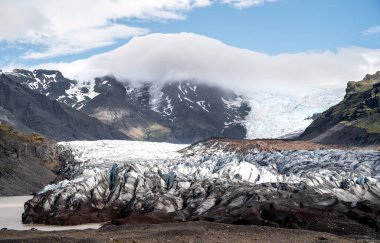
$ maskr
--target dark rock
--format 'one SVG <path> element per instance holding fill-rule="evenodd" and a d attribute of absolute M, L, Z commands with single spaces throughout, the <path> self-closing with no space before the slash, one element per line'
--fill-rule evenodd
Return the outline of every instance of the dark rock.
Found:
<path fill-rule="evenodd" d="M 57 176 L 56 173 L 62 164 L 58 157 L 59 149 L 55 143 L 37 134 L 27 135 L 18 132 L 9 126 L 0 123 L 0 196 L 28 195 L 40 190 L 46 185 L 54 180 Z"/>
<path fill-rule="evenodd" d="M 81 140 L 112 139 L 127 139 L 127 136 L 113 129 L 107 125 L 102 123 L 96 119 L 89 116 L 50 99 L 44 95 L 23 86 L 13 81 L 4 75 L 0 75 L 0 107 L 8 111 L 18 122 L 31 131 L 37 132 L 51 138 L 58 140 Z"/>

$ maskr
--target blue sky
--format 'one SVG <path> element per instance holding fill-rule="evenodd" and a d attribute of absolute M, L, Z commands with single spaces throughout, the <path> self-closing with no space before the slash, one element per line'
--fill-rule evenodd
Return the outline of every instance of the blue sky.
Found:
<path fill-rule="evenodd" d="M 185 21 L 172 21 L 165 23 L 150 23 L 151 32 L 173 33 L 182 31 L 197 33 L 218 39 L 229 45 L 269 53 L 267 54 L 289 53 L 311 50 L 334 50 L 339 47 L 358 46 L 372 48 L 380 48 L 380 33 L 371 35 L 363 35 L 363 31 L 370 27 L 380 25 L 380 1 L 376 0 L 282 0 L 274 3 L 269 3 L 259 6 L 240 10 L 234 9 L 226 5 L 217 5 L 210 8 L 199 9 L 191 12 Z"/>
<path fill-rule="evenodd" d="M 19 64 L 27 66 L 50 62 L 69 62 L 112 50 L 127 43 L 133 36 L 152 33 L 167 33 L 190 32 L 217 39 L 229 45 L 274 55 L 284 53 L 294 53 L 308 51 L 323 51 L 328 50 L 335 51 L 341 48 L 354 46 L 375 49 L 380 48 L 380 7 L 380 1 L 376 0 L 278 0 L 242 8 L 217 2 L 206 6 L 192 6 L 181 9 L 164 6 L 163 9 L 180 16 L 168 17 L 156 16 L 152 14 L 147 17 L 140 14 L 125 15 L 115 19 L 110 16 L 104 16 L 106 20 L 119 25 L 121 33 L 124 25 L 130 27 L 138 27 L 133 32 L 123 35 L 110 31 L 102 33 L 103 25 L 92 43 L 84 42 L 83 46 L 77 46 L 66 39 L 73 32 L 61 32 L 51 37 L 38 37 L 49 35 L 43 24 L 27 20 L 19 28 L 19 19 L 8 18 L 1 21 L 8 24 L 0 28 L 0 67 Z M 24 0 L 9 1 L 10 9 L 24 6 L 26 11 L 34 12 L 29 6 L 25 7 Z M 43 52 L 55 52 L 54 47 L 61 48 L 56 54 L 50 55 L 25 57 L 26 53 Z M 49 23 L 48 9 L 40 15 Z M 74 25 L 70 30 L 76 33 L 83 31 Z M 13 33 L 12 28 L 16 29 L 25 28 L 25 32 Z M 54 25 L 55 30 L 66 29 L 64 25 Z M 92 29 L 86 28 L 83 33 L 93 33 Z M 33 35 L 23 35 L 30 30 L 34 30 Z M 76 34 L 78 39 L 82 40 L 83 36 Z M 150 9 L 148 4 L 141 7 Z M 110 40 L 103 36 L 110 35 Z M 14 20 L 16 28 L 11 24 Z M 76 48 L 79 50 L 70 52 Z M 55 5 L 49 6 L 54 9 Z M 5 0 L 0 5 L 5 4 Z"/>

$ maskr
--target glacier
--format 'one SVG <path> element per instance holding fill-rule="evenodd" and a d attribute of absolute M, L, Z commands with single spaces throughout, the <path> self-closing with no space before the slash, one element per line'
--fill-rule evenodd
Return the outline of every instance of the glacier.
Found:
<path fill-rule="evenodd" d="M 247 139 L 266 138 L 280 138 L 296 136 L 303 132 L 306 127 L 311 124 L 313 115 L 322 112 L 342 100 L 345 93 L 345 88 L 332 86 L 301 88 L 287 92 L 279 91 L 273 86 L 271 90 L 247 89 L 238 86 L 234 91 L 238 96 L 218 97 L 211 97 L 212 91 L 218 88 L 204 90 L 202 82 L 181 80 L 173 83 L 174 86 L 170 88 L 170 83 L 163 84 L 147 83 L 121 82 L 125 89 L 126 95 L 129 99 L 125 105 L 129 107 L 138 104 L 142 97 L 148 100 L 148 104 L 138 105 L 138 112 L 146 112 L 153 111 L 154 116 L 160 117 L 167 121 L 164 125 L 169 127 L 182 118 L 181 112 L 184 108 L 188 112 L 196 112 L 199 117 L 211 115 L 212 117 L 225 114 L 219 118 L 223 121 L 217 131 L 222 137 L 224 130 L 237 124 L 245 126 L 244 131 Z M 92 102 L 100 93 L 112 88 L 120 89 L 115 80 L 110 77 L 96 78 L 92 80 L 85 80 L 77 81 L 66 79 L 59 71 L 49 70 L 37 70 L 31 71 L 16 69 L 11 72 L 4 73 L 9 77 L 32 89 L 73 108 L 86 112 L 86 106 Z M 107 121 L 108 110 L 101 107 L 88 115 Z M 117 113 L 119 119 L 128 115 L 128 108 L 125 112 L 118 107 L 112 107 Z M 225 111 L 216 114 L 215 110 L 220 102 L 224 105 Z M 248 115 L 240 111 L 247 105 L 251 108 L 247 111 Z M 121 99 L 117 102 L 123 103 L 125 101 Z M 120 131 L 125 132 L 125 128 Z M 156 118 L 152 119 L 157 122 Z"/>
<path fill-rule="evenodd" d="M 342 100 L 346 89 L 337 87 L 317 87 L 297 92 L 282 93 L 265 91 L 261 92 L 247 92 L 245 98 L 251 108 L 251 110 L 243 122 L 247 130 L 247 139 L 270 138 L 282 138 L 295 136 L 300 134 L 314 121 L 310 118 L 315 114 L 321 113 Z"/>
<path fill-rule="evenodd" d="M 116 218 L 124 218 L 131 212 L 169 212 L 176 221 L 193 220 L 199 217 L 227 223 L 242 217 L 252 223 L 259 222 L 266 224 L 272 223 L 281 224 L 275 219 L 267 219 L 263 213 L 269 207 L 294 215 L 286 220 L 305 217 L 301 209 L 324 217 L 327 209 L 336 214 L 336 224 L 340 224 L 338 219 L 366 203 L 374 210 L 379 207 L 380 184 L 378 172 L 380 168 L 380 153 L 376 151 L 352 149 L 315 145 L 299 150 L 288 148 L 278 148 L 269 141 L 222 140 L 214 139 L 188 146 L 184 145 L 127 141 L 80 141 L 60 143 L 64 165 L 62 172 L 62 180 L 47 186 L 26 203 L 23 218 L 23 223 L 75 224 L 106 221 Z M 361 230 L 356 221 L 346 221 Z M 245 216 L 247 208 L 251 208 L 249 213 Z M 298 221 L 291 223 L 302 224 Z"/>

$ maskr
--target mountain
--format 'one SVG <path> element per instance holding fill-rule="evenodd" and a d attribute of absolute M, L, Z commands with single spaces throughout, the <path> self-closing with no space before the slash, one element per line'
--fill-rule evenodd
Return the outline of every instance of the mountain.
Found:
<path fill-rule="evenodd" d="M 215 87 L 187 82 L 179 82 L 167 83 L 160 86 L 148 83 L 135 87 L 129 84 L 122 84 L 111 77 L 95 78 L 94 90 L 100 94 L 83 104 L 80 110 L 116 128 L 131 137 L 138 140 L 179 142 L 184 143 L 190 143 L 213 136 L 244 138 L 247 130 L 240 123 L 248 113 L 249 109 L 248 105 L 238 96 L 234 92 Z"/>
<path fill-rule="evenodd" d="M 377 169 L 380 153 L 375 151 L 352 149 L 340 146 L 322 145 L 306 141 L 210 139 L 188 146 L 172 144 L 137 141 L 78 141 L 59 143 L 66 158 L 61 181 L 47 186 L 24 205 L 23 223 L 41 223 L 65 225 L 109 221 L 116 224 L 133 220 L 134 215 L 162 215 L 173 221 L 191 221 L 196 220 L 235 224 L 253 224 L 334 232 L 353 235 L 376 234 L 380 228 L 378 213 L 380 209 L 380 185 L 378 181 Z"/>
<path fill-rule="evenodd" d="M 322 113 L 304 132 L 300 137 L 301 139 L 314 141 L 324 143 L 354 145 L 373 145 L 380 144 L 380 71 L 372 75 L 366 75 L 363 80 L 357 82 L 351 81 L 347 84 L 346 94 L 341 102 Z"/>
<path fill-rule="evenodd" d="M 194 81 L 175 81 L 163 83 L 155 82 L 136 83 L 129 81 L 122 81 L 110 76 L 99 77 L 92 80 L 78 81 L 65 78 L 61 72 L 52 70 L 37 70 L 31 71 L 20 69 L 5 73 L 8 77 L 17 82 L 52 99 L 97 119 L 135 140 L 162 141 L 185 143 L 190 143 L 211 137 L 244 138 L 286 138 L 299 136 L 315 118 L 315 114 L 320 113 L 339 102 L 344 94 L 344 88 L 336 87 L 315 87 L 297 92 L 290 92 L 284 93 L 264 91 L 246 91 L 238 94 L 230 90 Z"/>
<path fill-rule="evenodd" d="M 2 112 L 0 116 L 2 122 L 11 124 L 22 131 L 29 132 L 37 132 L 51 138 L 58 140 L 84 140 L 107 139 L 127 139 L 128 137 L 96 119 L 89 117 L 83 113 L 51 99 L 40 93 L 16 82 L 11 79 L 6 75 L 0 73 L 0 108 Z"/>
<path fill-rule="evenodd" d="M 32 71 L 21 69 L 15 69 L 11 72 L 5 72 L 4 75 L 16 82 L 35 91 L 48 97 L 53 100 L 57 100 L 66 105 L 70 107 L 76 106 L 80 105 L 82 101 L 88 100 L 99 94 L 92 90 L 88 90 L 90 84 L 86 82 L 78 83 L 77 81 L 68 79 L 63 76 L 61 72 L 54 70 L 36 70 Z"/>
<path fill-rule="evenodd" d="M 37 134 L 26 135 L 17 131 L 10 126 L 5 124 L 0 124 L 0 196 L 5 196 L 24 195 L 34 193 L 40 190 L 49 183 L 53 181 L 58 176 L 54 173 L 57 172 L 61 166 L 59 159 L 59 150 L 55 143 Z"/>
<path fill-rule="evenodd" d="M 148 82 L 140 85 L 134 85 L 129 82 L 121 82 L 110 76 L 99 77 L 89 81 L 79 82 L 65 78 L 59 71 L 47 70 L 36 70 L 32 71 L 16 69 L 11 72 L 5 73 L 8 77 L 18 83 L 50 98 L 97 119 L 121 132 L 127 136 L 137 140 L 162 141 L 185 143 L 190 143 L 213 136 L 235 138 L 245 138 L 247 131 L 242 122 L 249 113 L 250 108 L 244 98 L 232 91 L 217 87 L 190 81 L 171 82 L 159 85 Z"/>

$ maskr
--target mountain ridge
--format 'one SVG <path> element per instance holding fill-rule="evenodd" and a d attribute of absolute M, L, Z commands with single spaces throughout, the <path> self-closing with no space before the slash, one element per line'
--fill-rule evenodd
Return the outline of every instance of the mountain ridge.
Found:
<path fill-rule="evenodd" d="M 85 139 L 89 140 L 102 139 L 128 139 L 128 137 L 114 130 L 110 127 L 102 123 L 97 120 L 69 107 L 51 99 L 10 79 L 3 73 L 0 77 L 0 107 L 8 112 L 7 118 L 11 117 L 18 128 L 23 128 L 31 131 L 40 133 L 50 138 L 58 140 L 81 140 Z M 5 122 L 10 119 L 1 119 Z"/>
<path fill-rule="evenodd" d="M 299 93 L 278 93 L 271 91 L 256 91 L 238 92 L 193 80 L 174 81 L 162 83 L 153 81 L 142 83 L 119 80 L 111 75 L 99 77 L 89 80 L 78 81 L 65 78 L 60 71 L 54 70 L 37 69 L 32 71 L 16 69 L 11 72 L 3 73 L 16 82 L 65 105 L 97 119 L 134 140 L 159 141 L 178 143 L 191 143 L 211 137 L 221 137 L 242 139 L 269 138 L 293 138 L 298 136 L 312 121 L 313 114 L 321 112 L 339 101 L 344 91 L 338 87 L 321 88 L 315 87 Z"/>
<path fill-rule="evenodd" d="M 127 82 L 121 82 L 110 76 L 97 77 L 93 80 L 80 82 L 64 78 L 61 72 L 52 70 L 36 70 L 32 71 L 16 69 L 12 72 L 7 72 L 6 75 L 17 82 L 50 98 L 71 107 L 112 127 L 129 137 L 136 140 L 161 141 L 166 141 L 178 143 L 190 143 L 213 136 L 236 138 L 245 138 L 247 131 L 242 121 L 251 109 L 243 98 L 232 91 L 214 86 L 187 81 L 170 82 L 159 86 L 148 82 L 137 86 Z"/>

